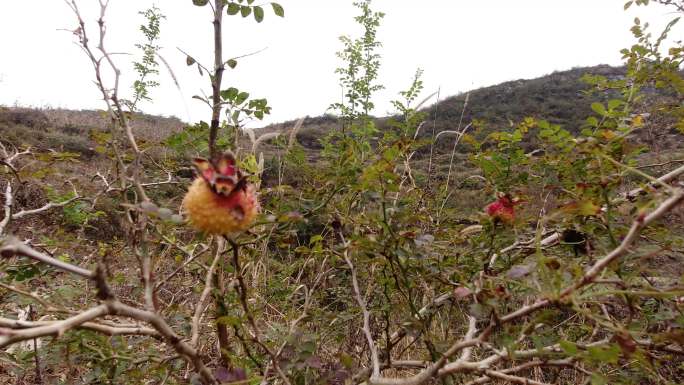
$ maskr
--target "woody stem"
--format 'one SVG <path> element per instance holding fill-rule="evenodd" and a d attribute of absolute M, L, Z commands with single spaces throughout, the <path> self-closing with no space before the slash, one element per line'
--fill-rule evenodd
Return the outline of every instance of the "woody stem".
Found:
<path fill-rule="evenodd" d="M 215 300 L 215 312 L 217 323 L 217 336 L 221 359 L 225 368 L 230 368 L 231 364 L 229 354 L 230 350 L 230 341 L 227 326 L 225 322 L 221 322 L 221 317 L 228 316 L 227 307 L 224 300 L 226 292 L 225 283 L 225 268 L 223 258 L 221 258 L 219 264 L 219 268 L 215 277 L 215 283 L 216 291 L 214 296 Z M 222 242 L 218 242 L 218 248 L 222 247 Z"/>

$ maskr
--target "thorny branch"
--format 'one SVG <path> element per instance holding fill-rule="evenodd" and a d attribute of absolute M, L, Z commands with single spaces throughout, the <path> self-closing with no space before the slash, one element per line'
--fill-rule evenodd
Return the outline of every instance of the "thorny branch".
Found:
<path fill-rule="evenodd" d="M 77 201 L 87 199 L 80 195 L 72 183 L 73 194 L 72 198 L 59 202 L 49 202 L 39 208 L 27 210 L 23 209 L 18 212 L 14 212 L 14 191 L 11 181 L 7 180 L 4 193 L 4 213 L 3 218 L 0 222 L 0 235 L 4 234 L 12 220 L 14 220 L 42 213 L 55 208 L 64 207 Z M 29 148 L 23 151 L 16 151 L 11 156 L 4 145 L 0 144 L 1 155 L 3 160 L 2 164 L 9 168 L 16 176 L 18 182 L 21 183 L 21 180 L 18 175 L 14 163 L 20 156 L 29 155 L 32 153 Z"/>
<path fill-rule="evenodd" d="M 26 328 L 26 324 L 13 325 L 21 328 L 0 329 L 0 348 L 16 342 L 51 335 L 59 337 L 67 331 L 74 328 L 81 327 L 87 323 L 108 315 L 117 315 L 127 317 L 150 324 L 163 340 L 172 347 L 182 356 L 192 363 L 207 384 L 215 384 L 216 381 L 210 371 L 205 365 L 198 351 L 189 344 L 183 341 L 156 312 L 138 309 L 120 302 L 114 296 L 107 282 L 101 267 L 94 271 L 61 261 L 36 251 L 15 238 L 4 238 L 0 244 L 0 256 L 7 258 L 17 255 L 27 257 L 44 263 L 64 271 L 73 273 L 93 281 L 98 289 L 98 297 L 102 299 L 101 304 L 61 321 L 44 324 L 39 323 L 32 327 Z M 91 329 L 106 332 L 118 331 L 109 327 L 95 326 L 91 323 L 86 325 Z M 138 329 L 137 334 L 153 334 L 147 329 Z"/>
<path fill-rule="evenodd" d="M 614 205 L 628 201 L 633 201 L 638 197 L 646 194 L 650 191 L 658 189 L 662 184 L 669 183 L 677 179 L 679 176 L 684 175 L 684 166 L 681 166 L 659 177 L 656 181 L 650 182 L 643 187 L 639 187 L 631 190 L 623 194 L 609 203 Z M 541 239 L 540 244 L 542 247 L 551 246 L 557 244 L 561 238 L 561 234 L 555 230 Z M 499 256 L 520 248 L 523 246 L 529 245 L 531 242 L 525 243 L 516 243 L 505 248 L 496 253 L 491 257 L 494 262 Z M 493 262 L 489 263 L 491 267 Z M 601 210 L 605 210 L 604 206 Z"/>
<path fill-rule="evenodd" d="M 76 313 L 65 319 L 53 321 L 15 321 L 8 319 L 0 319 L 0 348 L 15 342 L 47 336 L 59 336 L 70 329 L 85 328 L 112 335 L 129 334 L 150 336 L 162 339 L 180 355 L 193 365 L 206 384 L 215 384 L 216 380 L 204 362 L 198 350 L 193 347 L 197 339 L 197 330 L 193 331 L 193 340 L 191 344 L 184 342 L 155 310 L 155 292 L 158 287 L 154 282 L 154 265 L 147 239 L 148 222 L 145 213 L 134 213 L 129 208 L 127 216 L 131 229 L 130 243 L 140 264 L 141 277 L 144 287 L 145 311 L 122 303 L 115 297 L 106 280 L 104 266 L 98 266 L 97 270 L 92 271 L 39 252 L 14 237 L 0 238 L 0 256 L 7 258 L 21 255 L 93 281 L 98 290 L 99 305 Z M 75 0 L 64 0 L 77 18 L 79 26 L 73 33 L 78 37 L 80 46 L 89 58 L 95 72 L 96 83 L 106 104 L 111 120 L 114 134 L 121 132 L 133 153 L 133 161 L 127 164 L 116 139 L 112 146 L 115 153 L 118 187 L 114 187 L 102 174 L 96 173 L 105 184 L 104 193 L 115 191 L 121 193 L 125 207 L 130 206 L 127 191 L 131 185 L 135 187 L 135 202 L 148 201 L 145 187 L 171 183 L 171 176 L 164 182 L 141 183 L 142 152 L 137 144 L 128 118 L 120 103 L 118 95 L 120 72 L 105 47 L 106 26 L 104 20 L 109 1 L 99 0 L 100 14 L 97 22 L 99 29 L 98 55 L 91 47 L 85 24 Z M 4 231 L 10 220 L 43 212 L 55 207 L 64 206 L 82 198 L 76 193 L 74 198 L 60 203 L 50 203 L 38 209 L 13 213 L 12 185 L 8 184 L 5 188 L 4 210 L 6 214 L 0 225 L 0 230 Z M 149 324 L 153 328 L 105 323 L 104 316 L 119 316 L 131 318 Z M 104 86 L 103 71 L 107 66 L 114 74 L 113 87 Z M 2 163 L 14 170 L 12 163 L 21 153 L 10 156 L 5 152 Z M 203 253 L 199 251 L 190 261 Z M 30 293 L 21 292 L 32 297 L 36 297 Z M 200 302 L 198 310 L 204 308 Z"/>
<path fill-rule="evenodd" d="M 73 33 L 79 38 L 80 46 L 86 54 L 92 63 L 96 78 L 96 83 L 106 104 L 113 126 L 123 128 L 125 136 L 135 156 L 132 165 L 128 166 L 124 162 L 117 150 L 117 160 L 122 176 L 120 182 L 124 190 L 126 185 L 126 180 L 131 180 L 136 187 L 141 199 L 145 201 L 149 200 L 140 180 L 140 173 L 142 153 L 137 144 L 130 123 L 118 97 L 119 85 L 121 72 L 113 61 L 110 54 L 105 48 L 106 25 L 104 19 L 108 4 L 108 1 L 99 0 L 100 8 L 100 13 L 97 23 L 99 27 L 99 40 L 97 48 L 100 52 L 99 57 L 95 54 L 90 45 L 85 23 L 75 0 L 64 0 L 72 10 L 77 19 L 79 26 Z M 114 85 L 111 89 L 106 87 L 102 76 L 103 60 L 107 63 L 114 75 Z"/>
<path fill-rule="evenodd" d="M 474 362 L 470 361 L 471 350 L 486 343 L 489 336 L 494 330 L 502 325 L 524 317 L 536 311 L 551 305 L 560 299 L 573 295 L 576 291 L 595 282 L 599 275 L 615 260 L 623 256 L 636 241 L 639 235 L 644 228 L 661 218 L 684 201 L 684 190 L 673 188 L 671 196 L 663 201 L 655 208 L 649 212 L 639 214 L 633 223 L 628 233 L 617 247 L 593 264 L 581 278 L 561 291 L 558 298 L 540 298 L 532 303 L 500 317 L 477 334 L 475 318 L 470 317 L 470 327 L 464 337 L 449 348 L 440 359 L 426 367 L 418 373 L 410 377 L 402 378 L 386 378 L 374 374 L 379 372 L 381 365 L 373 360 L 373 373 L 367 381 L 368 385 L 420 385 L 435 377 L 440 377 L 453 373 L 463 371 L 474 371 L 479 372 L 484 376 L 475 383 L 483 383 L 484 379 L 497 379 L 519 384 L 543 384 L 529 379 L 512 375 L 512 371 L 501 371 L 492 369 L 492 365 L 509 355 L 505 350 L 482 360 Z M 364 322 L 364 329 L 368 342 L 374 344 L 367 324 Z M 354 288 L 357 301 L 363 309 L 366 303 L 360 300 L 358 288 Z M 449 358 L 462 350 L 462 355 L 457 361 L 449 362 Z M 355 282 L 354 268 L 349 258 L 345 254 L 345 259 L 352 270 L 352 278 Z M 448 298 L 447 294 L 437 298 L 436 304 L 445 303 Z M 532 352 L 517 352 L 514 356 L 528 355 L 535 356 Z M 368 376 L 367 372 L 361 372 L 354 378 L 361 378 Z M 392 338 L 400 338 L 401 333 L 395 333 Z M 430 308 L 424 308 L 426 313 Z M 364 312 L 364 321 L 367 319 Z M 570 362 L 566 366 L 572 366 Z"/>
<path fill-rule="evenodd" d="M 216 141 L 220 125 L 221 103 L 221 96 L 220 96 L 223 74 L 225 67 L 223 59 L 222 24 L 224 6 L 226 3 L 222 0 L 215 0 L 213 25 L 214 35 L 214 72 L 211 80 L 212 90 L 212 112 L 209 137 L 209 145 L 210 157 L 213 158 L 217 155 Z"/>
<path fill-rule="evenodd" d="M 366 301 L 364 299 L 359 288 L 356 270 L 348 254 L 348 248 L 349 244 L 345 241 L 342 232 L 339 232 L 340 237 L 345 245 L 343 256 L 351 272 L 353 289 L 356 300 L 362 311 L 363 317 L 363 331 L 371 355 L 372 367 L 372 371 L 371 382 L 374 383 L 380 376 L 380 366 L 379 357 L 376 344 L 372 336 L 370 325 L 370 313 L 367 307 Z"/>
<path fill-rule="evenodd" d="M 271 363 L 280 377 L 286 385 L 291 385 L 291 384 L 287 376 L 283 371 L 278 361 L 278 357 L 263 341 L 260 330 L 249 307 L 247 299 L 247 285 L 245 284 L 239 259 L 239 247 L 237 243 L 230 238 L 226 238 L 232 249 L 232 260 L 238 285 L 236 287 L 241 305 L 252 331 L 251 337 L 253 341 L 263 349 L 270 358 Z"/>
<path fill-rule="evenodd" d="M 557 345 L 540 349 L 514 351 L 498 350 L 487 341 L 494 330 L 574 295 L 581 289 L 596 283 L 611 263 L 627 254 L 644 229 L 680 204 L 684 199 L 684 191 L 673 188 L 670 196 L 649 212 L 638 215 L 627 234 L 618 246 L 594 263 L 581 278 L 561 291 L 557 297 L 539 298 L 502 316 L 492 317 L 488 326 L 478 325 L 475 317 L 467 316 L 468 326 L 462 338 L 456 340 L 436 361 L 393 360 L 386 356 L 381 363 L 372 332 L 371 316 L 367 300 L 361 292 L 354 264 L 348 254 L 348 245 L 345 241 L 344 258 L 351 271 L 354 296 L 363 314 L 363 331 L 371 356 L 371 368 L 362 370 L 353 377 L 356 382 L 369 378 L 367 383 L 378 385 L 418 385 L 459 372 L 470 372 L 481 376 L 470 383 L 474 385 L 496 380 L 524 384 L 545 384 L 517 375 L 523 371 L 536 367 L 567 367 L 582 371 L 572 360 L 545 360 L 538 358 L 544 354 L 560 351 Z M 145 289 L 146 309 L 142 310 L 122 303 L 112 294 L 101 268 L 93 271 L 62 261 L 37 251 L 14 237 L 0 238 L 0 256 L 5 257 L 24 256 L 93 281 L 99 289 L 100 304 L 61 320 L 39 321 L 22 321 L 0 318 L 0 348 L 15 342 L 47 336 L 59 336 L 71 329 L 84 328 L 111 335 L 126 334 L 151 336 L 162 339 L 180 355 L 193 365 L 207 383 L 216 383 L 197 347 L 199 339 L 199 326 L 221 254 L 220 247 L 206 275 L 205 286 L 194 313 L 190 343 L 183 341 L 155 310 L 153 294 L 163 283 L 154 284 L 150 255 L 136 253 L 140 258 Z M 135 156 L 133 163 L 126 165 L 121 154 L 116 153 L 121 172 L 119 180 L 122 187 L 114 189 L 100 173 L 107 190 L 124 192 L 134 185 L 141 200 L 148 200 L 145 187 L 171 182 L 170 173 L 168 182 L 140 183 L 141 152 L 137 145 L 129 122 L 118 101 L 119 71 L 104 47 L 105 28 L 103 19 L 108 2 L 100 0 L 101 13 L 98 23 L 100 27 L 100 57 L 96 56 L 89 46 L 84 23 L 74 0 L 65 0 L 77 16 L 80 26 L 76 32 L 95 69 L 97 80 L 115 127 L 121 127 Z M 251 326 L 252 338 L 272 358 L 268 365 L 273 365 L 284 383 L 290 383 L 278 362 L 284 346 L 274 353 L 262 340 L 260 330 L 248 306 L 247 289 L 239 262 L 237 244 L 231 241 L 241 304 Z M 221 58 L 221 20 L 223 1 L 216 0 L 214 24 L 217 48 L 215 52 L 216 63 L 213 84 L 214 98 L 211 148 L 213 153 L 218 124 L 217 107 L 220 114 L 220 99 L 216 92 L 220 87 L 223 64 Z M 60 203 L 49 203 L 41 208 L 13 213 L 12 185 L 8 182 L 5 188 L 4 216 L 0 226 L 0 236 L 11 220 L 42 212 L 71 203 L 79 197 Z M 627 192 L 621 199 L 630 200 L 672 181 L 684 172 L 684 167 L 680 167 L 641 188 Z M 438 296 L 418 312 L 419 316 L 427 315 L 451 301 L 453 295 L 449 293 Z M 382 377 L 382 369 L 405 368 L 420 370 L 416 375 L 400 378 Z M 107 63 L 116 75 L 114 89 L 103 86 L 100 72 L 103 61 Z M 124 316 L 149 324 L 152 328 L 135 325 L 108 324 L 105 316 Z M 526 363 L 502 369 L 494 366 L 511 357 L 533 359 Z M 402 325 L 389 338 L 394 345 L 407 334 L 408 325 Z M 171 278 L 209 248 L 188 256 L 188 260 L 166 278 Z M 555 232 L 541 240 L 541 245 L 552 245 L 560 240 L 560 234 Z M 11 162 L 23 153 L 3 157 L 2 164 L 16 172 Z M 291 332 L 306 315 L 310 298 L 308 294 L 302 315 L 291 324 Z M 500 254 L 526 247 L 529 243 L 520 242 L 501 250 Z M 4 288 L 30 297 L 42 304 L 40 297 L 3 285 Z M 147 224 L 143 221 L 137 224 L 139 233 L 144 232 Z M 585 349 L 589 346 L 607 342 L 603 339 L 578 348 Z M 637 341 L 640 345 L 653 347 L 654 343 L 647 341 Z M 681 355 L 680 349 L 665 347 Z M 142 235 L 139 241 L 146 242 Z M 492 257 L 492 265 L 497 257 Z"/>
<path fill-rule="evenodd" d="M 207 300 L 212 290 L 212 284 L 216 270 L 223 253 L 222 247 L 218 245 L 213 261 L 206 275 L 205 282 L 205 287 L 196 306 L 191 325 L 191 346 L 197 346 L 199 339 L 200 321 L 206 309 L 205 303 Z"/>

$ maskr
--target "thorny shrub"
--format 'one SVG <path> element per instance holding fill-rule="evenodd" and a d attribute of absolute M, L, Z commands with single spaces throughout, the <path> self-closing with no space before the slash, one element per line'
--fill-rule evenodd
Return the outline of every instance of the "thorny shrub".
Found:
<path fill-rule="evenodd" d="M 477 135 L 487 122 L 474 122 L 472 136 L 463 129 L 452 138 L 468 148 L 467 165 L 478 169 L 479 184 L 454 183 L 435 171 L 425 149 L 433 142 L 418 134 L 428 117 L 421 109 L 421 70 L 393 104 L 398 112 L 386 129 L 379 130 L 370 116 L 381 60 L 376 34 L 384 14 L 371 10 L 371 0 L 357 1 L 362 36 L 342 38 L 340 78 L 345 100 L 331 106 L 341 124 L 322 138 L 316 164 L 296 140 L 298 125 L 292 131 L 257 137 L 243 126 L 247 119 L 260 119 L 271 111 L 266 99 L 252 99 L 247 91 L 221 85 L 225 72 L 238 68 L 238 58 L 224 60 L 222 38 L 223 13 L 263 22 L 266 8 L 284 17 L 280 4 L 256 5 L 253 1 L 193 0 L 194 6 L 211 8 L 217 49 L 209 68 L 187 54 L 187 64 L 210 76 L 211 97 L 195 97 L 212 109 L 211 122 L 199 122 L 159 143 L 138 143 L 129 121 L 136 101 L 151 98 L 146 88 L 155 86 L 157 40 L 163 18 L 157 9 L 143 14 L 148 19 L 133 103 L 118 99 L 118 89 L 99 82 L 111 121 L 108 132 L 95 133 L 99 154 L 110 161 L 93 165 L 85 176 L 53 171 L 79 160 L 70 153 L 39 154 L 4 143 L 2 163 L 5 212 L 0 228 L 0 288 L 3 298 L 0 321 L 0 374 L 16 382 L 93 383 L 229 383 L 348 384 L 510 383 L 673 384 L 683 381 L 684 327 L 681 259 L 684 252 L 683 223 L 670 213 L 684 200 L 680 177 L 684 168 L 669 162 L 668 173 L 654 176 L 643 162 L 651 150 L 634 139 L 648 115 L 633 108 L 642 88 L 655 87 L 671 94 L 680 104 L 656 106 L 682 127 L 682 45 L 666 38 L 675 21 L 655 40 L 638 19 L 632 30 L 638 42 L 623 52 L 629 70 L 623 80 L 588 76 L 596 92 L 619 91 L 615 99 L 591 105 L 593 113 L 577 131 L 531 117 L 486 136 Z M 190 231 L 178 209 L 187 180 L 177 177 L 193 156 L 212 156 L 232 148 L 255 185 L 267 164 L 278 170 L 259 194 L 263 213 L 250 230 L 228 237 L 210 237 Z M 102 71 L 118 71 L 103 44 L 95 51 L 87 37 L 95 40 L 73 0 L 68 2 L 81 25 L 73 33 L 91 61 L 98 80 Z M 94 226 L 104 214 L 96 206 L 116 210 L 124 237 L 98 239 L 95 232 L 66 233 L 60 226 Z M 51 201 L 31 209 L 14 203 L 13 194 L 26 179 L 44 185 Z M 53 232 L 41 231 L 40 217 L 57 214 L 61 207 L 63 219 Z M 270 139 L 279 149 L 267 162 L 258 145 Z M 173 156 L 154 158 L 145 153 L 156 146 L 170 147 Z M 480 198 L 472 211 L 456 209 L 465 196 Z"/>

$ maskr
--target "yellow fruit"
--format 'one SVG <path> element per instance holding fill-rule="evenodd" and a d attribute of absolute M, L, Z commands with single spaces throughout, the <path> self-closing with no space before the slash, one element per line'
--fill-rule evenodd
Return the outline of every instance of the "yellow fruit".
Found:
<path fill-rule="evenodd" d="M 258 206 L 253 186 L 249 185 L 244 191 L 237 192 L 231 197 L 225 196 L 215 193 L 204 179 L 198 177 L 190 187 L 183 201 L 183 208 L 187 214 L 191 225 L 201 231 L 211 234 L 225 235 L 245 230 L 252 224 L 258 213 Z"/>
<path fill-rule="evenodd" d="M 259 206 L 254 186 L 246 181 L 234 165 L 235 161 L 231 153 L 227 153 L 215 162 L 210 163 L 205 160 L 196 160 L 195 164 L 200 171 L 200 176 L 193 182 L 183 200 L 182 207 L 192 227 L 209 234 L 226 235 L 246 230 L 252 224 L 259 212 Z M 224 167 L 227 162 L 231 167 Z"/>

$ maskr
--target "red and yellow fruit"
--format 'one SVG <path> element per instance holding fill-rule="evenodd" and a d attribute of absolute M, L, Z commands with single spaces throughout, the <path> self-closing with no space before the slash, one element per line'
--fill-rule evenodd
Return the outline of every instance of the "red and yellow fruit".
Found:
<path fill-rule="evenodd" d="M 515 205 L 521 202 L 517 199 L 513 198 L 508 194 L 499 194 L 497 200 L 489 204 L 486 208 L 486 213 L 492 218 L 496 221 L 502 222 L 506 224 L 512 224 L 515 220 Z"/>
<path fill-rule="evenodd" d="M 246 230 L 254 221 L 259 212 L 259 205 L 255 189 L 239 169 L 232 153 L 228 152 L 211 161 L 200 158 L 194 159 L 194 164 L 199 174 L 188 190 L 183 200 L 182 207 L 193 227 L 208 234 L 227 235 Z"/>

